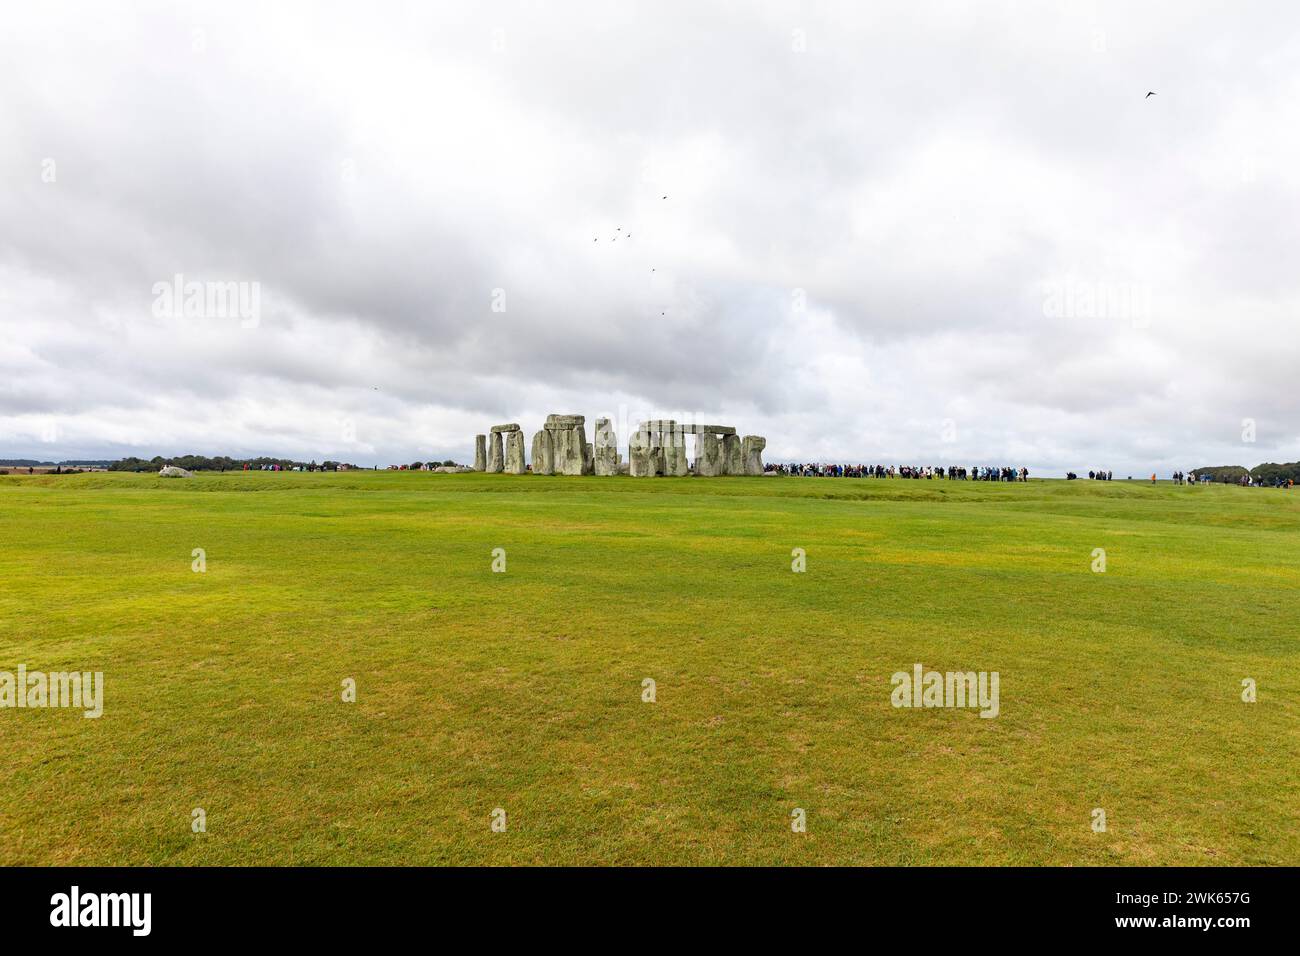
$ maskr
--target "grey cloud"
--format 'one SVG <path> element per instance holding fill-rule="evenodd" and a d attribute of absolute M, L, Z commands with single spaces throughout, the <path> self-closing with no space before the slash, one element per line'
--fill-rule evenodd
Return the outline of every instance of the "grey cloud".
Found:
<path fill-rule="evenodd" d="M 1283 4 L 1145 11 L 1117 2 L 1078 8 L 672 3 L 657 6 L 512 4 L 456 12 L 392 4 L 335 8 L 205 5 L 68 5 L 8 11 L 0 45 L 0 222 L 0 328 L 15 347 L 1 351 L 0 439 L 13 454 L 122 453 L 156 440 L 156 452 L 274 450 L 323 458 L 344 417 L 363 424 L 358 461 L 469 456 L 472 433 L 495 420 L 538 422 L 548 412 L 638 409 L 735 416 L 742 429 L 769 435 L 769 458 L 1025 460 L 1040 472 L 1092 466 L 1140 473 L 1213 459 L 1299 458 L 1294 333 L 1300 142 L 1288 115 L 1300 86 L 1293 13 Z M 153 284 L 179 273 L 192 280 L 260 282 L 264 316 L 255 330 L 205 319 L 164 324 L 150 314 Z M 1094 299 L 1116 291 L 1148 297 L 1150 316 L 1096 314 Z M 1052 315 L 1045 290 L 1070 281 L 1087 293 Z M 1259 420 L 1257 446 L 1232 442 L 1242 416 Z M 51 416 L 63 424 L 57 449 L 34 437 Z M 945 418 L 962 422 L 957 448 L 935 438 Z M 42 181 L 44 160 L 55 160 L 57 181 Z"/>

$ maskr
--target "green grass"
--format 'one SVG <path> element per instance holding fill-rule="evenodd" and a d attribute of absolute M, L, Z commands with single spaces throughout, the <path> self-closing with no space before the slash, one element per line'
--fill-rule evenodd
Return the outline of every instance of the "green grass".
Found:
<path fill-rule="evenodd" d="M 127 474 L 0 478 L 0 669 L 101 670 L 107 678 L 103 718 L 58 709 L 0 709 L 0 864 L 1300 864 L 1300 492 L 1051 481 L 1012 485 L 893 480 L 560 478 L 383 473 L 206 475 L 182 481 Z M 1000 671 L 1001 717 L 981 720 L 973 710 L 891 708 L 890 675 L 919 661 L 931 669 Z M 1241 702 L 1242 678 L 1258 681 L 1258 703 Z M 206 809 L 208 833 L 190 832 L 193 807 Z M 791 833 L 793 807 L 807 810 L 808 833 Z M 507 550 L 507 573 L 491 573 L 491 549 Z M 793 547 L 807 549 L 807 573 L 791 573 Z M 192 548 L 206 549 L 207 573 L 191 572 Z M 644 677 L 657 681 L 657 704 L 640 701 Z M 1108 832 L 1091 831 L 1092 808 L 1106 809 Z M 506 833 L 489 829 L 494 807 L 508 811 Z M 1089 570 L 1096 547 L 1107 549 L 1107 573 Z M 340 700 L 346 677 L 358 682 L 357 703 Z"/>

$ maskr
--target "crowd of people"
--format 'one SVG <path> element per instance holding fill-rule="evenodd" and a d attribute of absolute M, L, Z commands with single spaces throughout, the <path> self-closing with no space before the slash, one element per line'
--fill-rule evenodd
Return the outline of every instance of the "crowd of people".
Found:
<path fill-rule="evenodd" d="M 925 479 L 1023 482 L 1028 480 L 1028 468 L 975 466 L 969 469 L 959 466 L 912 466 L 818 463 L 769 464 L 765 465 L 765 471 L 776 474 L 801 477 L 827 477 Z"/>
<path fill-rule="evenodd" d="M 1257 477 L 1250 474 L 1245 474 L 1231 481 L 1225 479 L 1224 484 L 1234 484 L 1243 487 L 1284 488 L 1288 489 L 1294 487 L 1295 479 L 1280 475 L 1268 477 Z M 1201 476 L 1201 481 L 1207 484 L 1210 480 L 1209 476 Z M 1195 482 L 1196 476 L 1192 474 L 1188 483 Z"/>
<path fill-rule="evenodd" d="M 820 463 L 767 463 L 764 469 L 766 473 L 799 477 L 822 477 L 926 479 L 1016 482 L 1027 482 L 1029 474 L 1028 468 L 975 466 L 970 468 L 958 466 L 911 466 Z M 1294 486 L 1294 480 L 1284 476 L 1271 480 L 1254 479 L 1249 473 L 1231 483 L 1250 486 L 1289 488 Z M 1174 471 L 1171 476 L 1174 483 L 1180 485 L 1191 485 L 1211 482 L 1211 475 Z M 1089 480 L 1106 481 L 1114 480 L 1113 470 L 1089 470 L 1086 475 Z M 1070 470 L 1066 475 L 1067 480 L 1076 480 L 1081 476 Z M 1158 478 L 1154 473 L 1142 481 L 1157 482 Z"/>

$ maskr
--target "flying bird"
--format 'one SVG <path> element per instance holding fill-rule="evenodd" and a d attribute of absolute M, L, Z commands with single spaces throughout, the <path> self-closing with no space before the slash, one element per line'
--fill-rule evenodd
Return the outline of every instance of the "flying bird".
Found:
<path fill-rule="evenodd" d="M 1148 92 L 1144 98 L 1148 98 L 1153 95 L 1157 95 L 1156 93 L 1152 91 L 1148 91 Z"/>

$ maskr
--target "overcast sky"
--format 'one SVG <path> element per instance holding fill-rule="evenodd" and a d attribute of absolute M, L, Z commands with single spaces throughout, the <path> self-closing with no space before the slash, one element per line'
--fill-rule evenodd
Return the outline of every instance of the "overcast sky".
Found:
<path fill-rule="evenodd" d="M 1126 476 L 1202 465 L 1300 459 L 1300 9 L 1289 3 L 723 3 L 276 4 L 7 3 L 0 19 L 0 456 L 50 460 L 186 453 L 338 458 L 369 464 L 472 457 L 473 434 L 514 421 L 531 434 L 551 412 L 613 417 L 625 449 L 628 423 L 659 416 L 727 424 L 768 438 L 766 459 L 1024 465 L 1039 475 L 1106 467 Z M 206 294 L 228 282 L 245 295 L 245 312 L 224 314 Z M 168 303 L 175 277 L 204 296 Z"/>

